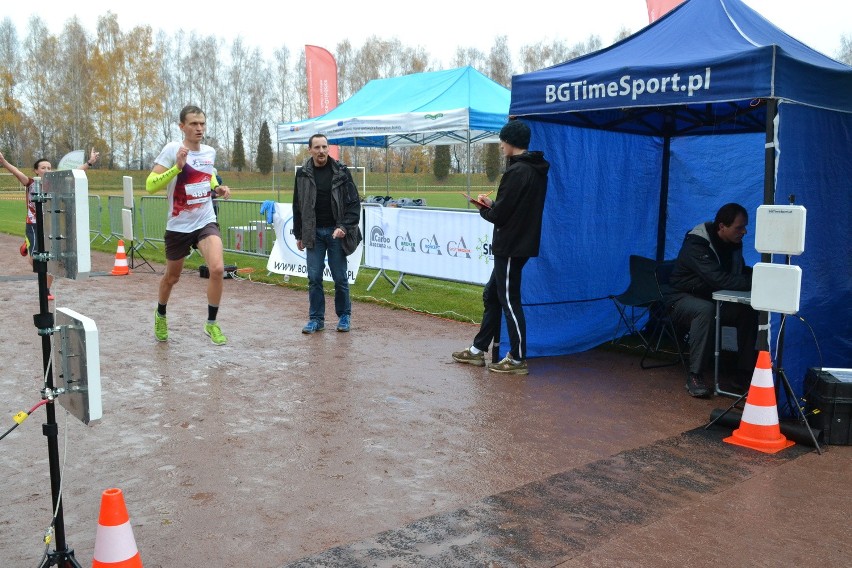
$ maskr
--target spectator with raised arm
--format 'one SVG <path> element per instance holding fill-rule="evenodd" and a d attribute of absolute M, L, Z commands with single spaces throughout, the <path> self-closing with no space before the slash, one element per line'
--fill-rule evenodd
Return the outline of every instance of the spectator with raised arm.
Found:
<path fill-rule="evenodd" d="M 26 217 L 25 248 L 22 246 L 22 254 L 27 254 L 30 264 L 33 264 L 32 252 L 37 243 L 37 236 L 39 229 L 36 218 L 36 206 L 32 199 L 33 192 L 35 188 L 35 179 L 25 174 L 12 164 L 0 152 L 0 164 L 16 177 L 26 190 L 26 202 L 27 210 Z M 52 171 L 52 164 L 47 159 L 41 158 L 33 164 L 34 176 L 42 179 L 46 173 Z M 93 147 L 90 152 L 89 159 L 78 168 L 85 171 L 92 167 L 99 159 L 100 153 Z M 54 299 L 50 289 L 53 283 L 53 276 L 47 273 L 48 300 Z"/>

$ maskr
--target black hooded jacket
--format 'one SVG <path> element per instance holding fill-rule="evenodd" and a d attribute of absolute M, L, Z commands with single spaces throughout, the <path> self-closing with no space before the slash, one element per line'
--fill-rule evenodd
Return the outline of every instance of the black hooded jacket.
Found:
<path fill-rule="evenodd" d="M 495 199 L 491 208 L 480 208 L 480 215 L 486 220 L 494 224 L 492 251 L 495 256 L 510 257 L 538 257 L 541 237 L 542 217 L 546 193 L 549 165 L 540 151 L 533 151 L 509 157 L 508 166 L 501 179 Z"/>

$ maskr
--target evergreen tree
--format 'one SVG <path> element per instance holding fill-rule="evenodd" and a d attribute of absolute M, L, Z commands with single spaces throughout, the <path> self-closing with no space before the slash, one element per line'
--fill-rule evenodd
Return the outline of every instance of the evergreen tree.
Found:
<path fill-rule="evenodd" d="M 435 147 L 435 151 L 433 163 L 433 170 L 435 177 L 438 181 L 443 181 L 448 178 L 450 167 L 450 147 L 447 145 L 439 145 Z"/>
<path fill-rule="evenodd" d="M 499 144 L 486 144 L 484 147 L 484 162 L 486 175 L 489 182 L 494 182 L 500 173 L 501 167 L 501 158 Z"/>
<path fill-rule="evenodd" d="M 241 128 L 236 129 L 234 140 L 234 146 L 232 158 L 232 167 L 236 169 L 239 173 L 245 168 L 246 164 L 244 147 Z"/>
<path fill-rule="evenodd" d="M 261 127 L 256 156 L 256 165 L 261 174 L 267 175 L 271 172 L 273 165 L 273 153 L 271 143 L 271 138 L 267 121 L 264 121 Z"/>

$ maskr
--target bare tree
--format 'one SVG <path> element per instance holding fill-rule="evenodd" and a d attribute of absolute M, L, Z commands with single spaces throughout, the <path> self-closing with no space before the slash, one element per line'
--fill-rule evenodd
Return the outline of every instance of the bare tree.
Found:
<path fill-rule="evenodd" d="M 476 48 L 470 47 L 468 48 L 458 47 L 453 62 L 453 67 L 459 67 L 470 66 L 479 70 L 487 69 L 487 59 L 484 53 Z"/>
<path fill-rule="evenodd" d="M 586 41 L 569 46 L 565 41 L 557 40 L 550 43 L 543 42 L 522 46 L 521 53 L 522 72 L 529 72 L 561 63 L 600 49 L 603 46 L 599 36 L 593 34 L 588 37 Z"/>
<path fill-rule="evenodd" d="M 21 134 L 23 119 L 21 105 L 16 96 L 16 89 L 21 79 L 22 71 L 18 49 L 17 31 L 8 17 L 0 21 L 0 58 L 4 63 L 0 73 L 0 129 L 0 150 L 7 154 L 10 160 L 19 162 L 22 158 L 21 154 L 24 149 Z"/>
<path fill-rule="evenodd" d="M 619 30 L 614 39 L 613 43 L 616 43 L 628 37 L 632 34 L 631 30 L 623 26 Z"/>
<path fill-rule="evenodd" d="M 61 127 L 57 150 L 62 154 L 78 149 L 83 149 L 94 136 L 90 101 L 92 90 L 92 70 L 90 54 L 91 44 L 86 32 L 75 17 L 67 22 L 60 39 L 60 47 L 65 63 L 60 71 L 65 92 L 61 99 L 62 114 L 65 118 Z"/>
<path fill-rule="evenodd" d="M 296 96 L 290 63 L 290 51 L 285 45 L 273 52 L 273 64 L 270 71 L 271 77 L 271 104 L 277 114 L 277 120 L 281 122 L 294 120 L 294 100 Z"/>
<path fill-rule="evenodd" d="M 180 40 L 183 36 L 182 31 L 172 40 L 161 31 L 157 33 L 154 49 L 158 55 L 157 67 L 156 71 L 161 92 L 159 110 L 160 115 L 157 124 L 157 133 L 155 138 L 153 151 L 158 153 L 159 149 L 174 138 L 177 132 L 178 112 L 184 103 L 180 93 L 180 86 L 184 81 L 178 74 L 180 69 L 177 54 L 180 44 Z"/>
<path fill-rule="evenodd" d="M 488 73 L 491 79 L 507 88 L 511 86 L 512 70 L 512 58 L 509 49 L 506 35 L 497 37 L 488 57 Z"/>
<path fill-rule="evenodd" d="M 841 38 L 841 46 L 837 54 L 837 59 L 847 64 L 848 65 L 852 65 L 852 36 L 843 35 Z"/>
<path fill-rule="evenodd" d="M 147 167 L 146 153 L 151 151 L 149 147 L 154 143 L 153 137 L 162 113 L 158 75 L 161 54 L 154 49 L 154 43 L 151 27 L 141 26 L 132 29 L 125 37 L 127 58 L 126 63 L 127 67 L 129 104 L 128 108 L 129 114 L 127 118 L 135 127 L 128 130 L 131 137 L 131 145 L 127 150 L 128 167 L 142 169 Z"/>
<path fill-rule="evenodd" d="M 343 102 L 352 96 L 358 90 L 353 90 L 352 70 L 354 66 L 354 55 L 352 45 L 348 39 L 344 39 L 342 42 L 338 43 L 335 52 L 335 58 L 338 70 L 338 98 L 339 102 Z"/>
<path fill-rule="evenodd" d="M 243 43 L 242 38 L 238 37 L 232 44 L 230 50 L 231 62 L 226 73 L 227 79 L 228 106 L 227 110 L 229 114 L 225 117 L 227 130 L 235 131 L 239 130 L 244 132 L 244 124 L 250 124 L 252 119 L 248 114 L 248 105 L 246 105 L 245 93 L 249 87 L 247 72 L 249 60 L 249 55 Z"/>
<path fill-rule="evenodd" d="M 109 151 L 108 167 L 116 167 L 117 152 L 121 143 L 117 138 L 124 135 L 126 111 L 123 107 L 122 88 L 126 81 L 123 40 L 122 34 L 116 15 L 110 12 L 98 19 L 93 68 L 97 79 L 94 83 L 94 94 L 92 104 L 101 138 L 105 141 Z"/>
<path fill-rule="evenodd" d="M 38 134 L 38 144 L 37 151 L 41 157 L 55 153 L 55 137 L 60 121 L 48 118 L 61 116 L 60 105 L 62 94 L 61 75 L 60 71 L 61 61 L 60 52 L 57 39 L 49 33 L 43 20 L 35 15 L 29 22 L 27 37 L 24 42 L 23 60 L 21 68 L 34 70 L 28 73 L 24 82 L 22 92 L 27 105 L 26 109 L 36 127 Z"/>
<path fill-rule="evenodd" d="M 256 160 L 257 141 L 259 140 L 261 126 L 271 112 L 272 108 L 270 101 L 271 97 L 269 77 L 272 73 L 263 58 L 259 49 L 255 47 L 248 58 L 245 71 L 246 77 L 246 88 L 243 94 L 247 101 L 247 122 L 248 126 L 247 139 L 253 142 L 249 143 L 250 154 L 249 159 L 252 165 Z"/>
<path fill-rule="evenodd" d="M 307 118 L 308 114 L 307 86 L 306 63 L 306 58 L 304 50 L 302 50 L 299 57 L 298 63 L 294 71 L 295 82 L 296 102 L 294 106 L 294 118 Z"/>

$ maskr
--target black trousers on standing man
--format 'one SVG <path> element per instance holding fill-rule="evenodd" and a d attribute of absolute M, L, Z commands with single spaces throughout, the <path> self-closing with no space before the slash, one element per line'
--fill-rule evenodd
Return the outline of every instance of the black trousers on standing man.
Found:
<path fill-rule="evenodd" d="M 484 312 L 480 329 L 474 339 L 473 344 L 478 350 L 487 351 L 494 337 L 499 333 L 501 325 L 501 316 L 505 316 L 510 343 L 510 355 L 513 359 L 521 361 L 526 359 L 526 324 L 521 301 L 521 277 L 523 268 L 529 259 L 528 257 L 504 257 L 494 256 L 494 266 L 491 276 L 483 291 Z"/>

